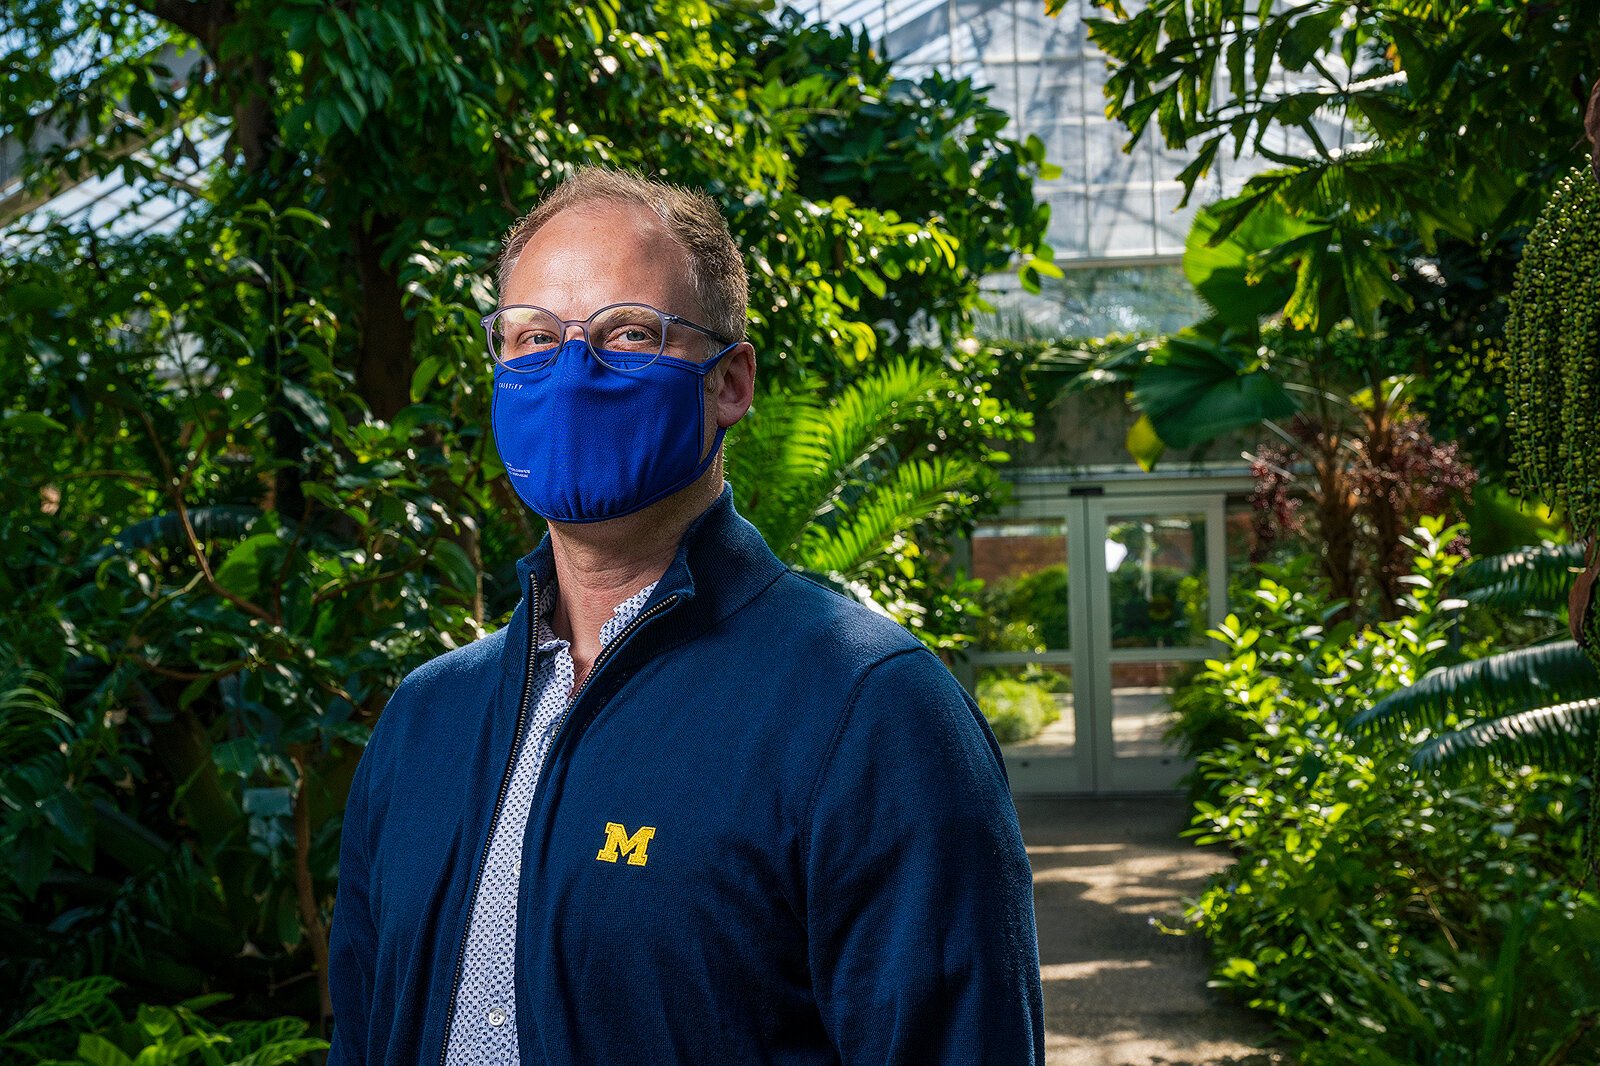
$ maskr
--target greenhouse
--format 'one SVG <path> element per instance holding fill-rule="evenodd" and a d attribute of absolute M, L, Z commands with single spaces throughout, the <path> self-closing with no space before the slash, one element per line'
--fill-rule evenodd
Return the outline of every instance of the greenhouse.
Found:
<path fill-rule="evenodd" d="M 662 0 L 543 5 L 455 0 L 18 0 L 0 22 L 0 449 L 0 933 L 0 1062 L 55 1064 L 657 1063 L 998 1062 L 1053 1066 L 1310 1066 L 1600 1062 L 1600 29 L 1589 0 L 1199 4 L 1183 0 Z"/>

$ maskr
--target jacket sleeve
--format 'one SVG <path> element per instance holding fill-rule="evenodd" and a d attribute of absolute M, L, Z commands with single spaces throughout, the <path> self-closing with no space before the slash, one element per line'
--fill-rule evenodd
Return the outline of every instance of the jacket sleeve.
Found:
<path fill-rule="evenodd" d="M 1041 984 L 1030 870 L 997 744 L 976 707 L 939 660 L 921 648 L 895 654 L 871 668 L 856 687 L 813 791 L 809 837 L 805 844 L 806 912 L 813 987 L 825 1026 L 845 1066 L 897 1064 L 1039 1064 L 1044 1062 Z"/>
<path fill-rule="evenodd" d="M 334 1024 L 327 1066 L 361 1066 L 368 1061 L 369 1033 L 377 942 L 376 927 L 370 907 L 370 873 L 367 851 L 366 796 L 368 759 L 364 755 L 354 775 L 344 816 L 340 848 L 338 885 L 329 936 L 329 988 L 333 1008 Z"/>

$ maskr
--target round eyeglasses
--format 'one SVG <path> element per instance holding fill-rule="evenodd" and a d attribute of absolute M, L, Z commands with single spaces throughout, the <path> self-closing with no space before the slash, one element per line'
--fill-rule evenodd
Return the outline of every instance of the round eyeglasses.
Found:
<path fill-rule="evenodd" d="M 625 372 L 643 369 L 664 355 L 694 361 L 692 339 L 686 331 L 701 334 L 727 346 L 735 343 L 717 332 L 644 303 L 618 303 L 599 308 L 585 320 L 563 320 L 547 309 L 531 305 L 507 305 L 481 319 L 491 352 L 498 363 L 515 372 L 537 371 L 553 363 L 571 325 L 579 327 L 590 352 L 605 366 Z"/>

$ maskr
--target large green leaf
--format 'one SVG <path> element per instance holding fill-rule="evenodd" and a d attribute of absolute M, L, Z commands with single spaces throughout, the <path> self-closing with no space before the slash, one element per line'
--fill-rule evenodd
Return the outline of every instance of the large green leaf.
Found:
<path fill-rule="evenodd" d="M 1139 374 L 1132 401 L 1148 418 L 1157 435 L 1171 447 L 1189 448 L 1227 432 L 1293 414 L 1297 407 L 1280 382 L 1260 365 L 1254 349 L 1231 343 L 1229 336 L 1214 319 L 1171 337 Z"/>
<path fill-rule="evenodd" d="M 1125 445 L 1129 453 L 1143 470 L 1147 472 L 1152 471 L 1165 451 L 1165 443 L 1156 431 L 1148 415 L 1141 415 L 1129 430 L 1125 439 Z"/>
<path fill-rule="evenodd" d="M 187 544 L 180 517 L 176 512 L 167 512 L 131 524 L 119 531 L 110 543 L 88 557 L 88 564 L 97 565 L 111 557 L 149 548 L 182 551 Z M 262 512 L 259 507 L 236 504 L 221 504 L 191 508 L 188 515 L 194 533 L 200 541 L 239 537 L 246 533 Z"/>
<path fill-rule="evenodd" d="M 1261 318 L 1282 310 L 1294 287 L 1294 271 L 1284 266 L 1260 275 L 1260 254 L 1308 232 L 1310 225 L 1289 215 L 1272 200 L 1261 201 L 1235 226 L 1229 227 L 1229 216 L 1244 206 L 1240 197 L 1208 205 L 1197 212 L 1186 241 L 1183 263 L 1183 272 L 1220 321 L 1234 329 L 1255 330 Z"/>
<path fill-rule="evenodd" d="M 1455 575 L 1451 589 L 1470 603 L 1496 607 L 1557 612 L 1566 605 L 1569 590 L 1583 563 L 1583 545 L 1546 543 L 1477 559 Z"/>

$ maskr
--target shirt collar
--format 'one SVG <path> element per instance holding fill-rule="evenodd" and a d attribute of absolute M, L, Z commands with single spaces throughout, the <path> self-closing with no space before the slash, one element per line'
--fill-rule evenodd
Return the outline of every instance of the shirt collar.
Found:
<path fill-rule="evenodd" d="M 616 606 L 610 618 L 602 625 L 599 636 L 601 647 L 605 647 L 636 618 L 643 608 L 658 583 L 659 579 L 646 585 Z M 552 581 L 546 595 L 542 597 L 544 607 L 537 622 L 537 648 L 541 654 L 568 643 L 554 632 L 550 624 L 558 593 L 558 586 Z"/>

